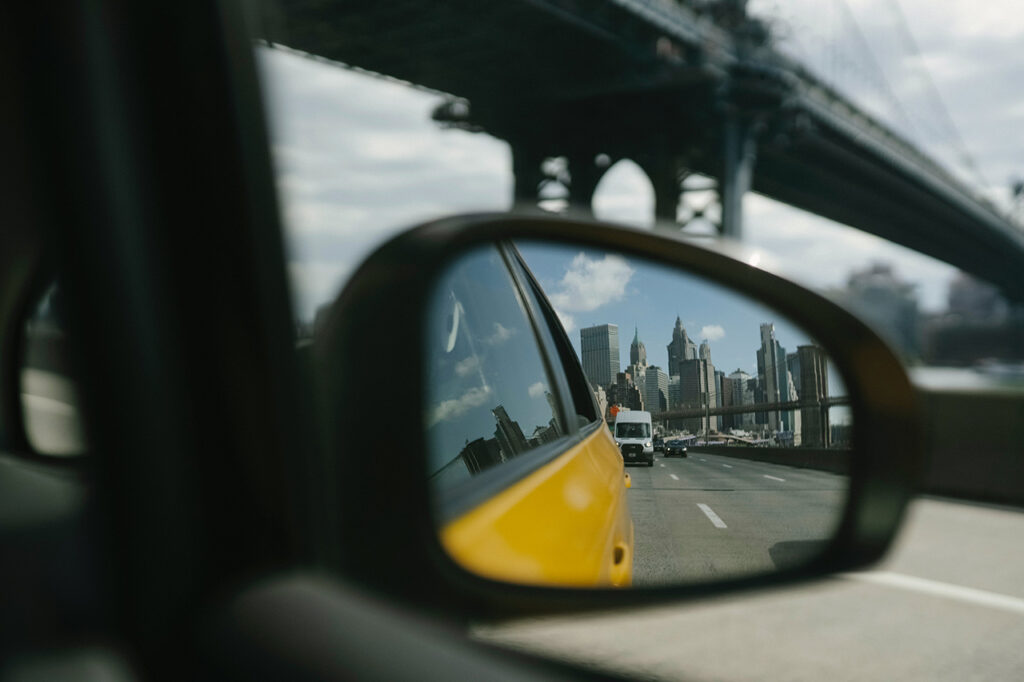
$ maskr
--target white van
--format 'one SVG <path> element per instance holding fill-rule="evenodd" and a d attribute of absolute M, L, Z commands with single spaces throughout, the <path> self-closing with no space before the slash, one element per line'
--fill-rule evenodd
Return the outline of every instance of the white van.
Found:
<path fill-rule="evenodd" d="M 653 466 L 654 458 L 652 421 L 650 412 L 630 410 L 617 412 L 614 430 L 614 438 L 620 448 L 625 463 L 645 461 L 648 466 Z"/>

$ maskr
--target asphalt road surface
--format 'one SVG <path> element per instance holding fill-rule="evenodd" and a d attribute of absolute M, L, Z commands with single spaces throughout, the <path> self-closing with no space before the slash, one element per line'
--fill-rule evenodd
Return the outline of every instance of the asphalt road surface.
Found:
<path fill-rule="evenodd" d="M 705 581 L 769 572 L 777 568 L 802 563 L 803 558 L 817 551 L 834 530 L 845 502 L 849 479 L 835 474 L 757 462 L 718 455 L 692 453 L 686 458 L 666 458 L 656 455 L 653 468 L 631 466 L 627 469 L 633 481 L 628 496 L 635 529 L 634 585 Z"/>
<path fill-rule="evenodd" d="M 721 598 L 580 617 L 532 619 L 474 628 L 474 636 L 506 647 L 527 650 L 642 679 L 735 682 L 753 680 L 856 682 L 872 680 L 1020 680 L 1024 674 L 1024 518 L 1022 510 L 924 497 L 914 502 L 894 549 L 874 570 L 840 575 L 795 587 L 749 592 Z"/>

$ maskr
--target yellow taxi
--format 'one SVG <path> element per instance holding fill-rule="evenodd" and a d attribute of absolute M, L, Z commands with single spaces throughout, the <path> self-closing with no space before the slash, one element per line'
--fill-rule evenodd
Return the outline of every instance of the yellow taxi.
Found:
<path fill-rule="evenodd" d="M 501 244 L 474 250 L 442 275 L 428 307 L 425 422 L 428 446 L 428 464 L 434 510 L 444 548 L 460 566 L 487 578 L 535 584 L 587 587 L 631 585 L 633 560 L 633 526 L 626 497 L 628 483 L 622 457 L 603 419 L 578 360 L 552 308 L 512 244 Z"/>

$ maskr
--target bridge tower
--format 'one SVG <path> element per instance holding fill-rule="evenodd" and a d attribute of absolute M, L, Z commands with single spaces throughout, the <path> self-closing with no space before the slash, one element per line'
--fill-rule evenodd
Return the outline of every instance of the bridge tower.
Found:
<path fill-rule="evenodd" d="M 631 159 L 646 173 L 655 193 L 654 219 L 661 224 L 678 223 L 685 179 L 696 173 L 714 178 L 713 188 L 722 211 L 716 229 L 725 236 L 741 239 L 743 230 L 743 198 L 752 188 L 759 140 L 772 126 L 792 86 L 770 68 L 765 68 L 762 53 L 770 38 L 767 26 L 746 14 L 746 0 L 712 0 L 698 4 L 698 10 L 729 31 L 739 60 L 729 69 L 722 70 L 714 76 L 703 73 L 671 87 L 644 89 L 644 85 L 591 93 L 587 97 L 562 101 L 525 99 L 512 110 L 489 110 L 479 117 L 480 127 L 510 144 L 513 158 L 514 202 L 521 209 L 535 208 L 542 199 L 559 198 L 568 204 L 566 212 L 591 216 L 594 193 L 605 172 L 620 159 Z M 436 119 L 454 122 L 448 116 L 435 114 Z"/>

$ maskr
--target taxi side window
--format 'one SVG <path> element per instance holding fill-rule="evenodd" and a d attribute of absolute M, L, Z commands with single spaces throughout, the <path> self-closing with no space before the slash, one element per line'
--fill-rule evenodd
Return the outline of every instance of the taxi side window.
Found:
<path fill-rule="evenodd" d="M 581 427 L 596 421 L 598 417 L 594 399 L 580 366 L 579 361 L 554 310 L 547 302 L 546 296 L 537 284 L 525 263 L 517 254 L 513 260 L 517 274 L 523 283 L 523 288 L 538 319 L 539 335 L 552 364 L 552 371 L 558 374 L 558 382 L 566 404 L 566 413 L 577 422 L 576 426 Z"/>
<path fill-rule="evenodd" d="M 443 275 L 427 308 L 426 411 L 424 418 L 427 433 L 429 474 L 435 488 L 443 494 L 459 493 L 471 478 L 492 470 L 517 470 L 507 464 L 564 437 L 567 433 L 551 377 L 549 377 L 527 310 L 502 254 L 496 247 L 485 247 L 462 257 Z"/>

